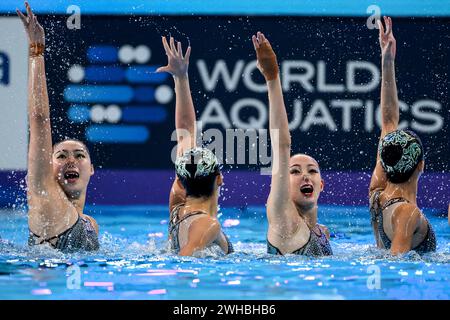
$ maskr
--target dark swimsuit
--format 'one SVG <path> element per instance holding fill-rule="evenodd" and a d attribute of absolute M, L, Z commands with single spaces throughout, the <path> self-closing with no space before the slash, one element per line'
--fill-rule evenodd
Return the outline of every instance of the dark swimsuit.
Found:
<path fill-rule="evenodd" d="M 183 205 L 179 206 L 175 207 L 172 211 L 170 215 L 169 230 L 169 234 L 171 241 L 170 240 L 171 245 L 171 249 L 175 251 L 178 254 L 181 249 L 179 241 L 179 228 L 181 223 L 187 219 L 193 216 L 200 215 L 209 215 L 204 212 L 192 212 L 184 216 L 183 218 L 179 219 L 178 214 L 180 209 Z M 227 250 L 226 254 L 229 254 L 235 251 L 233 247 L 232 244 L 226 235 L 221 231 L 225 238 L 227 242 Z M 214 243 L 218 244 L 217 242 Z"/>
<path fill-rule="evenodd" d="M 78 216 L 78 219 L 74 225 L 59 235 L 47 239 L 43 239 L 37 235 L 30 231 L 29 234 L 28 243 L 30 246 L 35 245 L 40 245 L 46 243 L 50 244 L 54 248 L 64 252 L 85 251 L 94 251 L 99 249 L 99 243 L 97 234 L 89 219 Z"/>
<path fill-rule="evenodd" d="M 384 230 L 383 223 L 383 211 L 388 207 L 396 203 L 401 202 L 408 202 L 408 200 L 400 197 L 391 199 L 382 206 L 380 206 L 380 197 L 381 191 L 377 191 L 373 196 L 373 200 L 371 202 L 371 206 L 370 208 L 372 223 L 377 222 L 378 226 L 378 230 L 380 238 L 383 244 L 386 249 L 391 249 L 391 241 L 387 235 Z M 422 242 L 417 246 L 411 249 L 415 251 L 420 254 L 436 251 L 436 238 L 435 233 L 431 225 L 426 217 L 424 217 L 427 222 L 428 229 L 427 230 L 427 234 Z"/>
<path fill-rule="evenodd" d="M 332 249 L 329 241 L 325 234 L 322 231 L 318 225 L 316 225 L 321 232 L 319 236 L 314 232 L 310 229 L 310 236 L 308 241 L 305 245 L 291 253 L 292 254 L 310 256 L 326 256 L 333 255 Z M 279 249 L 270 243 L 267 238 L 267 252 L 270 254 L 283 255 Z"/>

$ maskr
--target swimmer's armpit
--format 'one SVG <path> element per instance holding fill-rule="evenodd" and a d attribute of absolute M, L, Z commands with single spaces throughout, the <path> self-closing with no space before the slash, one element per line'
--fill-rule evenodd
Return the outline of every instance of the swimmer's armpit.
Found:
<path fill-rule="evenodd" d="M 261 32 L 258 32 L 256 36 L 253 34 L 252 41 L 257 55 L 258 67 L 261 72 L 265 77 L 266 81 L 270 81 L 276 79 L 279 73 L 279 70 L 276 55 L 273 50 L 269 42 Z"/>

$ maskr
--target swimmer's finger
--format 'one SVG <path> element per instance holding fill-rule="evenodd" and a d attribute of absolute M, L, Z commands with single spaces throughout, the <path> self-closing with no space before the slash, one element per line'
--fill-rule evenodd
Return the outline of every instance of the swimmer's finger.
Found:
<path fill-rule="evenodd" d="M 170 37 L 170 47 L 171 49 L 173 54 L 176 55 L 177 55 L 177 51 L 175 47 L 174 40 L 174 38 L 172 37 Z"/>
<path fill-rule="evenodd" d="M 384 34 L 384 28 L 382 23 L 380 19 L 378 19 L 377 22 L 379 28 L 380 36 L 383 34 Z"/>
<path fill-rule="evenodd" d="M 264 34 L 262 32 L 261 35 L 262 42 L 268 41 Z"/>
<path fill-rule="evenodd" d="M 387 18 L 385 15 L 384 20 L 386 26 L 386 30 L 385 34 L 388 35 L 390 34 L 391 29 L 389 23 L 389 21 L 388 16 Z"/>
<path fill-rule="evenodd" d="M 17 8 L 16 11 L 23 24 L 26 26 L 28 25 L 27 17 L 19 10 Z"/>
<path fill-rule="evenodd" d="M 182 46 L 181 47 L 181 42 L 177 42 L 177 46 L 179 58 L 180 56 L 181 58 L 183 57 Z"/>
<path fill-rule="evenodd" d="M 171 56 L 172 54 L 171 50 L 167 42 L 166 36 L 165 38 L 163 35 L 162 40 L 162 42 L 167 56 Z"/>
<path fill-rule="evenodd" d="M 263 33 L 259 32 L 257 34 L 257 39 L 260 45 L 262 42 L 262 34 Z"/>
<path fill-rule="evenodd" d="M 191 51 L 191 47 L 189 45 L 186 51 L 185 58 L 184 56 L 185 61 L 189 63 L 189 60 Z"/>
<path fill-rule="evenodd" d="M 29 16 L 31 20 L 32 19 L 34 15 L 28 2 L 25 2 L 26 10 L 27 10 L 28 18 Z"/>
<path fill-rule="evenodd" d="M 259 45 L 257 39 L 255 35 L 253 35 L 252 38 L 252 40 L 255 50 L 259 48 Z"/>
<path fill-rule="evenodd" d="M 158 73 L 163 72 L 168 72 L 168 69 L 170 69 L 166 66 L 162 67 L 160 67 L 154 72 Z"/>

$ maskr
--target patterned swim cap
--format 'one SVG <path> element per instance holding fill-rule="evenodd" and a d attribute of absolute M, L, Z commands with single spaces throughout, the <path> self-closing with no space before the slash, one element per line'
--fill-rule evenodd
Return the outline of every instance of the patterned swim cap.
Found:
<path fill-rule="evenodd" d="M 177 175 L 181 178 L 186 179 L 190 179 L 194 178 L 205 177 L 215 174 L 219 173 L 220 167 L 218 160 L 212 151 L 206 148 L 200 148 L 198 147 L 187 150 L 182 156 L 180 156 L 176 159 L 175 166 Z"/>
<path fill-rule="evenodd" d="M 424 157 L 423 147 L 419 137 L 414 132 L 403 130 L 396 130 L 386 135 L 381 141 L 379 145 L 379 153 L 382 166 L 386 173 L 389 180 L 395 183 L 401 183 L 407 181 Z"/>

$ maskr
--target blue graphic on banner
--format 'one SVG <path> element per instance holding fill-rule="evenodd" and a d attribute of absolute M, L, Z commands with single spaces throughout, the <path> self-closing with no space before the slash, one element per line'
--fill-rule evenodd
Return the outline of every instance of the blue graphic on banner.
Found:
<path fill-rule="evenodd" d="M 88 127 L 86 131 L 86 136 L 89 141 L 96 143 L 102 142 L 119 143 L 142 143 L 146 141 L 149 137 L 150 133 L 148 129 L 144 126 L 111 125 L 93 125 Z"/>
<path fill-rule="evenodd" d="M 126 77 L 129 82 L 134 83 L 160 83 L 164 81 L 168 78 L 168 73 L 155 73 L 157 67 L 139 66 L 131 67 L 126 71 Z"/>
<path fill-rule="evenodd" d="M 115 82 L 122 82 L 125 77 L 125 73 L 124 69 L 120 67 L 110 66 L 89 66 L 85 68 L 85 81 L 88 82 L 104 83 Z"/>
<path fill-rule="evenodd" d="M 144 124 L 160 123 L 166 121 L 167 113 L 164 107 L 158 105 L 156 94 L 157 85 L 165 82 L 170 76 L 166 73 L 155 73 L 158 66 L 146 65 L 151 57 L 151 51 L 145 44 L 134 47 L 127 45 L 119 46 L 91 44 L 88 48 L 86 54 L 86 61 L 92 65 L 73 65 L 69 68 L 68 77 L 72 84 L 66 86 L 64 90 L 64 99 L 68 102 L 73 104 L 68 108 L 67 115 L 68 119 L 74 123 L 83 123 L 90 122 L 96 125 L 86 127 L 85 139 L 92 143 L 106 143 L 139 144 L 146 143 L 150 137 L 148 128 L 141 125 L 130 125 L 124 126 L 123 123 L 137 123 Z M 166 84 L 159 88 L 158 95 L 160 102 L 168 103 L 173 95 L 172 91 Z"/>
<path fill-rule="evenodd" d="M 90 111 L 89 106 L 83 105 L 72 105 L 68 110 L 68 117 L 70 121 L 77 123 L 81 123 L 89 121 L 90 117 Z"/>
<path fill-rule="evenodd" d="M 153 87 L 141 86 L 140 87 L 136 87 L 134 91 L 134 99 L 136 102 L 143 103 L 147 103 L 155 101 L 155 91 Z"/>
<path fill-rule="evenodd" d="M 134 93 L 132 87 L 128 86 L 118 85 L 103 86 L 85 85 L 69 85 L 64 92 L 64 96 L 67 102 L 84 103 L 129 103 L 132 99 Z"/>
<path fill-rule="evenodd" d="M 157 122 L 162 122 L 166 121 L 167 117 L 167 111 L 162 107 L 156 107 L 146 106 L 134 107 L 130 106 L 128 107 L 124 107 L 122 113 L 122 120 L 125 122 L 146 122 L 150 123 Z"/>
<path fill-rule="evenodd" d="M 113 63 L 117 62 L 118 58 L 118 50 L 116 47 L 110 46 L 103 46 L 97 45 L 99 46 L 92 46 L 88 49 L 87 54 L 88 61 L 91 63 Z"/>

